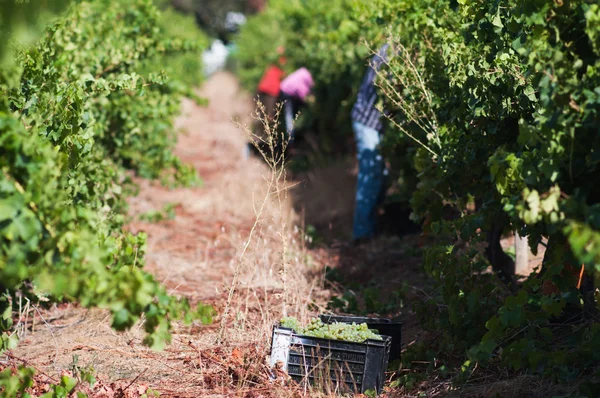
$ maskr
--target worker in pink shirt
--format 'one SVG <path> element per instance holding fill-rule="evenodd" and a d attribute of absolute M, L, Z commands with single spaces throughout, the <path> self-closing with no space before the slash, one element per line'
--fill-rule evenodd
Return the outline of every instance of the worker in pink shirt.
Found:
<path fill-rule="evenodd" d="M 312 76 L 306 68 L 302 67 L 289 75 L 282 81 L 280 87 L 281 95 L 281 99 L 284 103 L 284 111 L 286 131 L 289 135 L 290 143 L 294 143 L 294 132 L 293 125 L 294 119 L 300 108 L 305 102 L 310 93 L 314 83 Z"/>

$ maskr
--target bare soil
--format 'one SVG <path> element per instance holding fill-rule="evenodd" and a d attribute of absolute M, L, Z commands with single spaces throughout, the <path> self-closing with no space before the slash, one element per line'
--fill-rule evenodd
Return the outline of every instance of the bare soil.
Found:
<path fill-rule="evenodd" d="M 126 227 L 131 231 L 148 233 L 146 268 L 174 294 L 213 305 L 218 314 L 213 325 L 175 325 L 172 342 L 164 351 L 154 352 L 144 346 L 142 323 L 122 334 L 110 328 L 110 314 L 101 310 L 87 310 L 72 304 L 32 313 L 34 320 L 10 360 L 38 368 L 40 373 L 36 380 L 38 391 L 44 391 L 44 385 L 72 371 L 75 358 L 79 367 L 93 366 L 99 381 L 94 388 L 85 390 L 93 397 L 139 397 L 150 387 L 165 397 L 248 397 L 317 396 L 316 391 L 304 391 L 290 384 L 270 381 L 267 363 L 272 326 L 285 312 L 304 320 L 326 310 L 326 301 L 346 288 L 324 278 L 326 268 L 336 269 L 346 285 L 378 288 L 382 302 L 405 283 L 409 286 L 406 301 L 421 299 L 426 280 L 419 270 L 421 239 L 417 236 L 384 238 L 357 248 L 328 239 L 326 244 L 308 245 L 302 230 L 308 220 L 316 225 L 318 233 L 327 235 L 328 231 L 348 232 L 351 224 L 355 167 L 350 161 L 296 176 L 288 182 L 282 196 L 269 195 L 264 211 L 260 212 L 262 202 L 269 189 L 270 170 L 258 159 L 245 157 L 246 137 L 234 121 L 249 125 L 253 101 L 240 89 L 233 75 L 219 72 L 207 82 L 199 94 L 210 100 L 208 107 L 200 107 L 190 101 L 184 101 L 177 125 L 182 130 L 175 151 L 183 160 L 195 166 L 204 182 L 202 187 L 170 190 L 154 182 L 139 179 L 140 194 L 130 199 L 130 211 L 133 221 Z M 403 342 L 406 346 L 422 338 L 422 332 L 407 306 L 400 314 L 404 323 Z M 168 203 L 177 203 L 175 219 L 154 223 L 138 221 L 139 214 L 160 209 Z M 239 279 L 226 318 L 222 320 L 234 274 Z M 442 396 L 447 390 L 443 383 L 437 383 L 428 396 Z M 407 396 L 399 391 L 387 391 L 386 396 Z M 222 341 L 217 341 L 221 325 L 225 326 Z M 250 238 L 249 249 L 240 260 L 244 246 Z"/>

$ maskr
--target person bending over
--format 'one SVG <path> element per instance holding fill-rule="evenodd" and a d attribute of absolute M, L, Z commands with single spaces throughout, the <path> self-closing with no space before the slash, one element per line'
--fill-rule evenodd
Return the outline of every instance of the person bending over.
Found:
<path fill-rule="evenodd" d="M 314 82 L 311 74 L 306 68 L 302 67 L 289 75 L 281 82 L 281 99 L 284 103 L 284 109 L 285 127 L 291 144 L 294 144 L 294 119 L 299 110 L 305 103 L 306 99 L 311 92 Z"/>
<path fill-rule="evenodd" d="M 353 225 L 353 242 L 357 244 L 374 237 L 376 230 L 377 208 L 384 196 L 384 191 L 386 170 L 383 158 L 379 150 L 383 130 L 382 113 L 374 107 L 378 101 L 377 91 L 374 83 L 378 70 L 387 59 L 389 46 L 387 43 L 372 57 L 359 89 L 358 96 L 351 113 L 352 122 L 356 144 L 359 170 L 356 188 L 356 198 Z"/>

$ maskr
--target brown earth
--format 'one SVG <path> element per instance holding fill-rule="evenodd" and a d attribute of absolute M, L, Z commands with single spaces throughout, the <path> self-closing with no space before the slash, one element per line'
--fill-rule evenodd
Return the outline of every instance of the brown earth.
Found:
<path fill-rule="evenodd" d="M 420 270 L 420 240 L 416 235 L 399 238 L 382 238 L 356 249 L 340 243 L 309 245 L 301 231 L 306 219 L 316 220 L 318 231 L 349 231 L 353 206 L 354 164 L 344 162 L 269 185 L 272 173 L 264 163 L 255 158 L 245 159 L 246 138 L 233 119 L 243 124 L 249 124 L 253 104 L 232 75 L 220 73 L 213 76 L 199 93 L 210 100 L 209 107 L 200 107 L 190 101 L 184 101 L 182 115 L 176 123 L 182 129 L 175 151 L 184 161 L 194 165 L 205 182 L 202 187 L 170 190 L 154 182 L 139 179 L 140 193 L 129 201 L 132 221 L 127 228 L 133 232 L 144 231 L 149 235 L 145 267 L 174 294 L 213 305 L 219 314 L 212 325 L 175 325 L 172 342 L 163 352 L 151 351 L 143 345 L 143 323 L 124 333 L 114 332 L 110 326 L 110 314 L 100 310 L 86 310 L 74 305 L 61 305 L 47 311 L 32 311 L 33 322 L 10 359 L 36 367 L 40 372 L 36 381 L 41 386 L 72 370 L 75 359 L 79 367 L 92 366 L 99 380 L 95 388 L 86 390 L 94 397 L 140 397 L 149 387 L 166 397 L 252 397 L 317 396 L 316 391 L 304 391 L 291 385 L 270 381 L 267 363 L 272 326 L 285 312 L 302 320 L 324 311 L 329 298 L 345 290 L 358 292 L 368 286 L 378 290 L 382 303 L 405 284 L 408 289 L 404 301 L 423 299 L 426 280 Z M 403 342 L 405 346 L 425 337 L 405 302 L 399 314 L 404 323 Z M 155 223 L 137 221 L 140 214 L 159 209 L 170 203 L 176 203 L 176 218 Z M 443 396 L 449 387 L 442 381 L 435 381 L 427 396 Z M 345 286 L 325 279 L 326 267 L 335 269 Z M 229 306 L 227 299 L 235 277 L 237 282 Z M 387 391 L 386 396 L 408 396 L 399 391 Z"/>

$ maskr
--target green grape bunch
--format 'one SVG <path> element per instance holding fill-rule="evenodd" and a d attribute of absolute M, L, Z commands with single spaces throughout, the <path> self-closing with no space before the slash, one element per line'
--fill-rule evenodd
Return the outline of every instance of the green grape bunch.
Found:
<path fill-rule="evenodd" d="M 297 333 L 301 335 L 320 338 L 330 339 L 361 343 L 369 339 L 382 340 L 382 337 L 374 330 L 369 329 L 366 323 L 357 324 L 355 323 L 339 323 L 337 322 L 329 324 L 323 323 L 319 318 L 312 318 L 306 326 L 302 326 L 296 318 L 292 317 L 285 317 L 280 321 L 280 326 L 292 329 Z"/>

